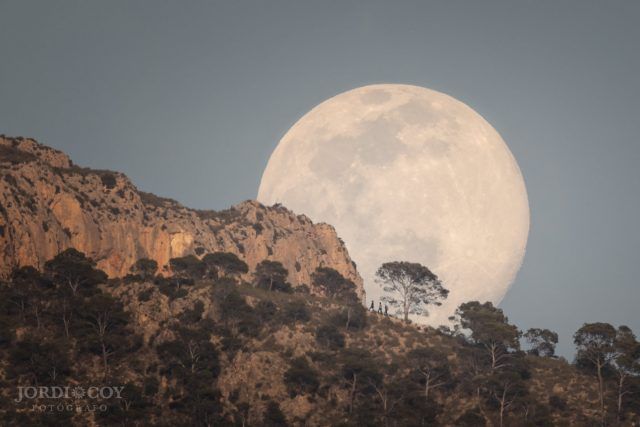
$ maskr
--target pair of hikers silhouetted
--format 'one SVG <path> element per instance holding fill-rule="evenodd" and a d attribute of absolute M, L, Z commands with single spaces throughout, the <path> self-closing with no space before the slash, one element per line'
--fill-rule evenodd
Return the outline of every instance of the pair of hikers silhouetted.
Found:
<path fill-rule="evenodd" d="M 379 314 L 383 314 L 383 309 L 382 304 L 383 303 L 379 302 L 378 311 Z M 369 310 L 372 311 L 376 310 L 374 309 L 375 305 L 373 300 L 372 299 L 371 304 Z M 384 310 L 384 315 L 387 316 L 388 316 L 388 307 L 385 303 Z"/>

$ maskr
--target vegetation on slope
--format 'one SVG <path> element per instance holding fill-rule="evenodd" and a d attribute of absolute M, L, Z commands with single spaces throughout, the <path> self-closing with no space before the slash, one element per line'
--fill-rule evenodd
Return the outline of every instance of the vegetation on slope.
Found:
<path fill-rule="evenodd" d="M 251 283 L 239 281 L 247 266 L 232 254 L 212 254 L 172 259 L 173 277 L 156 276 L 157 263 L 141 259 L 126 278 L 110 281 L 81 253 L 70 248 L 47 263 L 43 273 L 27 266 L 17 270 L 0 288 L 0 423 L 4 425 L 186 425 L 275 426 L 296 425 L 345 426 L 500 425 L 517 426 L 630 424 L 640 411 L 635 391 L 638 374 L 638 343 L 629 329 L 586 325 L 575 335 L 579 353 L 575 366 L 553 356 L 554 333 L 543 330 L 528 330 L 529 352 L 520 350 L 520 331 L 491 303 L 468 302 L 459 307 L 454 329 L 421 327 L 365 310 L 355 296 L 353 283 L 328 268 L 317 269 L 310 287 L 321 290 L 325 298 L 309 293 L 309 287 L 291 287 L 282 264 L 266 260 L 257 267 Z M 62 400 L 43 396 L 15 402 L 18 387 L 124 387 L 121 397 L 93 401 L 85 395 Z"/>

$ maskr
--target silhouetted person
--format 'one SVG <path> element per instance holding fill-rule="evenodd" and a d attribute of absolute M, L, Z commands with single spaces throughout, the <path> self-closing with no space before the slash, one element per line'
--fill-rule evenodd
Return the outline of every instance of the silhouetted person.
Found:
<path fill-rule="evenodd" d="M 381 314 L 383 313 L 382 306 L 381 302 L 379 302 L 378 313 Z"/>
<path fill-rule="evenodd" d="M 384 310 L 384 315 L 387 316 L 388 316 L 388 307 L 385 303 Z"/>
<path fill-rule="evenodd" d="M 375 307 L 374 309 L 374 300 L 372 300 L 371 303 L 370 307 L 370 311 L 374 311 Z"/>

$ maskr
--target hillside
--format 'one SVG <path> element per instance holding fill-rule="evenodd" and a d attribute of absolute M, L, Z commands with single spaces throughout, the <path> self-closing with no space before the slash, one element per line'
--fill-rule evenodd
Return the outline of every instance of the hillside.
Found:
<path fill-rule="evenodd" d="M 436 425 L 459 426 L 500 425 L 500 396 L 504 397 L 502 426 L 598 425 L 598 402 L 595 378 L 560 359 L 530 355 L 516 350 L 505 353 L 506 367 L 492 370 L 485 348 L 449 331 L 418 327 L 365 310 L 355 298 L 329 298 L 307 294 L 303 288 L 269 291 L 256 276 L 251 283 L 224 276 L 210 281 L 193 278 L 144 280 L 137 276 L 108 280 L 79 254 L 67 252 L 47 264 L 44 274 L 25 267 L 0 286 L 0 374 L 1 382 L 0 417 L 3 425 L 32 425 L 287 426 L 407 426 Z M 17 387 L 77 386 L 122 386 L 121 398 L 91 400 L 83 394 L 57 400 L 41 396 L 15 403 Z M 83 270 L 82 286 L 73 291 L 64 279 L 66 272 Z M 630 400 L 624 403 L 628 426 L 638 408 Z M 614 383 L 608 384 L 607 404 L 615 407 Z M 55 409 L 61 402 L 73 411 Z"/>
<path fill-rule="evenodd" d="M 2 253 L 0 276 L 5 277 L 16 267 L 27 265 L 42 269 L 44 262 L 69 247 L 74 247 L 91 257 L 111 277 L 121 277 L 129 273 L 131 267 L 140 257 L 156 260 L 164 274 L 170 274 L 168 259 L 191 254 L 201 256 L 206 253 L 220 251 L 234 253 L 246 262 L 252 271 L 263 258 L 281 262 L 289 272 L 289 281 L 295 286 L 310 283 L 310 275 L 318 267 L 324 266 L 334 268 L 357 285 L 359 295 L 364 296 L 362 280 L 343 243 L 329 224 L 313 224 L 305 215 L 297 215 L 281 206 L 266 207 L 255 201 L 248 201 L 223 211 L 200 211 L 184 207 L 175 201 L 140 191 L 122 173 L 78 167 L 62 152 L 40 144 L 31 139 L 0 136 L 0 242 Z"/>

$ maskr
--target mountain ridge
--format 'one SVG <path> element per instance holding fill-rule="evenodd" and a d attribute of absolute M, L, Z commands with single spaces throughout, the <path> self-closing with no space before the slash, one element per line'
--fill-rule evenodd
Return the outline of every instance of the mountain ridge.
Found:
<path fill-rule="evenodd" d="M 256 201 L 245 201 L 222 211 L 190 209 L 174 200 L 141 191 L 123 173 L 107 170 L 97 170 L 78 166 L 63 152 L 41 144 L 33 139 L 0 135 L 0 239 L 3 249 L 0 276 L 5 277 L 15 268 L 26 265 L 42 268 L 45 261 L 71 246 L 87 254 L 111 277 L 121 277 L 129 273 L 131 267 L 140 257 L 156 260 L 162 273 L 170 275 L 169 259 L 190 254 L 201 256 L 206 253 L 222 251 L 236 254 L 248 264 L 251 272 L 260 261 L 267 259 L 281 262 L 289 272 L 289 281 L 295 286 L 311 284 L 311 274 L 319 267 L 331 267 L 355 283 L 359 296 L 364 297 L 363 282 L 345 246 L 330 224 L 314 224 L 307 216 L 295 214 L 278 204 L 268 208 Z"/>

